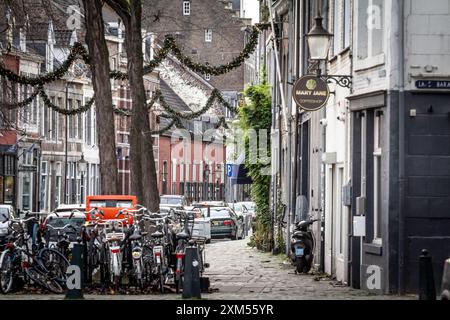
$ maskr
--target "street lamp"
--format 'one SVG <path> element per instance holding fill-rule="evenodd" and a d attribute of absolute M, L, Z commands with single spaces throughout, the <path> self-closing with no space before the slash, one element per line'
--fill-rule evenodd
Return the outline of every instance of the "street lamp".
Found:
<path fill-rule="evenodd" d="M 80 185 L 81 193 L 81 202 L 83 205 L 84 201 L 84 191 L 85 187 L 84 182 L 84 174 L 85 174 L 87 170 L 87 166 L 88 162 L 84 159 L 84 154 L 82 154 L 81 158 L 77 163 L 78 169 L 81 174 L 81 187 Z"/>
<path fill-rule="evenodd" d="M 335 82 L 339 86 L 347 88 L 351 88 L 352 84 L 352 75 L 323 75 L 320 66 L 320 61 L 328 61 L 328 52 L 330 48 L 332 37 L 333 39 L 333 34 L 330 33 L 324 28 L 322 23 L 323 19 L 319 13 L 315 18 L 315 22 L 312 28 L 306 36 L 311 61 L 317 61 L 317 76 L 325 80 L 329 83 L 331 80 Z"/>
<path fill-rule="evenodd" d="M 322 23 L 323 19 L 319 14 L 315 18 L 315 23 L 313 27 L 310 31 L 306 36 L 311 60 L 326 60 L 328 56 L 328 52 L 331 44 L 331 40 L 334 34 L 330 34 L 323 26 Z"/>

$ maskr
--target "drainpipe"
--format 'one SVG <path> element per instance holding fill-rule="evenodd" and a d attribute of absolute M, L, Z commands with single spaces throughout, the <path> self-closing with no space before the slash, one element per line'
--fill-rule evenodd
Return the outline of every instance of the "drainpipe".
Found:
<path fill-rule="evenodd" d="M 405 41 L 404 32 L 405 4 L 404 0 L 400 0 L 398 4 L 400 9 L 400 15 L 398 23 L 399 41 L 398 40 L 399 48 L 398 60 L 399 66 L 399 112 L 398 110 L 399 118 L 399 142 L 399 212 L 399 246 L 398 250 L 399 254 L 398 287 L 400 294 L 404 294 L 405 290 L 404 275 L 404 253 L 405 243 L 404 239 L 405 235 L 404 230 L 404 205 L 405 183 L 405 169 L 404 165 L 405 159 L 405 143 L 404 145 L 405 137 L 405 123 L 404 119 L 405 109 L 404 91 L 405 79 L 404 74 L 405 70 L 404 65 Z M 391 108 L 392 113 L 392 105 Z"/>
<path fill-rule="evenodd" d="M 291 159 L 290 149 L 291 139 L 291 125 L 289 119 L 290 115 L 288 112 L 286 105 L 284 91 L 281 74 L 280 67 L 280 63 L 278 55 L 279 54 L 278 47 L 275 34 L 273 34 L 272 44 L 273 46 L 276 68 L 277 77 L 278 82 L 281 101 L 281 108 L 283 115 L 284 131 L 287 136 L 287 142 L 289 149 L 288 155 Z M 291 214 L 290 209 L 290 201 L 288 201 L 288 216 L 287 223 L 286 246 L 286 254 L 290 253 L 289 252 L 290 226 L 290 218 Z M 275 31 L 273 18 L 274 20 L 273 10 L 272 6 L 273 0 L 268 0 L 269 15 L 272 31 Z M 290 197 L 290 183 L 288 183 L 288 192 Z M 290 177 L 290 170 L 291 166 L 289 164 L 288 169 L 288 174 Z M 290 158 L 289 161 L 290 164 Z"/>

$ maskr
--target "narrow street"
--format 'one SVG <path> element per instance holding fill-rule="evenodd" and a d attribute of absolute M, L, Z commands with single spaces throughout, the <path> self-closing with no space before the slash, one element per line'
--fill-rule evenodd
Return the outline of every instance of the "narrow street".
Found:
<path fill-rule="evenodd" d="M 413 296 L 392 296 L 374 295 L 364 291 L 344 286 L 326 277 L 311 274 L 303 275 L 295 274 L 294 267 L 281 256 L 275 256 L 269 253 L 259 252 L 247 245 L 249 238 L 244 240 L 232 241 L 214 241 L 207 247 L 206 258 L 211 265 L 206 274 L 210 279 L 211 287 L 215 292 L 201 297 L 209 299 L 233 299 L 242 300 L 253 299 L 276 300 L 307 300 L 330 299 L 348 300 L 355 299 L 417 299 Z"/>
<path fill-rule="evenodd" d="M 269 253 L 263 253 L 247 245 L 249 237 L 244 240 L 213 240 L 206 248 L 206 262 L 211 263 L 205 275 L 210 278 L 212 293 L 202 293 L 202 299 L 227 300 L 355 300 L 416 300 L 416 296 L 398 296 L 376 295 L 360 290 L 350 288 L 342 285 L 324 276 L 311 274 L 303 275 L 297 275 L 288 261 L 284 260 L 282 255 L 276 256 Z M 114 295 L 84 294 L 85 299 L 90 300 L 180 300 L 181 296 L 173 293 L 161 294 L 138 295 Z M 0 295 L 0 300 L 57 300 L 64 299 L 63 295 L 43 294 L 11 294 L 9 295 Z"/>

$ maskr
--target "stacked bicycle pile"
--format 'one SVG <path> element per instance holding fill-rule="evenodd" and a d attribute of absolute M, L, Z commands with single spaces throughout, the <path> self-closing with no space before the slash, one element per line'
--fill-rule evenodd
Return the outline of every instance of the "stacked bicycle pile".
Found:
<path fill-rule="evenodd" d="M 111 288 L 116 291 L 132 287 L 141 292 L 157 291 L 164 294 L 171 287 L 178 293 L 183 289 L 185 250 L 189 245 L 198 249 L 200 276 L 204 270 L 204 244 L 206 239 L 192 239 L 192 232 L 194 221 L 194 213 L 186 211 L 176 211 L 169 214 L 152 213 L 142 206 L 135 210 L 121 209 L 113 219 L 104 219 L 103 211 L 94 209 L 84 214 L 90 217 L 79 230 L 70 223 L 60 227 L 56 227 L 49 224 L 40 223 L 36 217 L 9 220 L 10 234 L 0 256 L 0 291 L 5 294 L 18 290 L 25 290 L 31 287 L 38 287 L 54 293 L 63 293 L 66 288 L 66 271 L 70 264 L 72 252 L 73 239 L 83 248 L 82 281 L 85 288 Z M 69 219 L 79 211 L 74 210 Z"/>

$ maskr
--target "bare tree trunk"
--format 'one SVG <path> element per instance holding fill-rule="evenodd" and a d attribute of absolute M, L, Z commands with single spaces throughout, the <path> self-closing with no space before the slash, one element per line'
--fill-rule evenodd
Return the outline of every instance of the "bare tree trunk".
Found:
<path fill-rule="evenodd" d="M 128 20 L 124 21 L 126 29 L 126 44 L 128 67 L 128 72 L 133 103 L 132 109 L 133 109 L 131 121 L 130 144 L 131 178 L 131 189 L 133 193 L 138 196 L 138 200 L 151 211 L 155 212 L 159 210 L 159 195 L 157 185 L 156 171 L 151 136 L 147 133 L 150 131 L 149 116 L 146 104 L 146 97 L 143 76 L 143 58 L 141 24 L 142 6 L 140 0 L 133 0 L 130 5 L 131 13 Z"/>
<path fill-rule="evenodd" d="M 97 115 L 96 120 L 98 136 L 98 143 L 100 158 L 100 165 L 101 187 L 102 194 L 118 194 L 118 174 L 115 144 L 115 127 L 110 80 L 109 52 L 106 43 L 104 31 L 104 23 L 102 17 L 102 0 L 83 0 L 85 12 L 86 34 L 86 41 L 88 46 L 91 59 L 90 69 L 91 68 L 96 110 Z"/>

